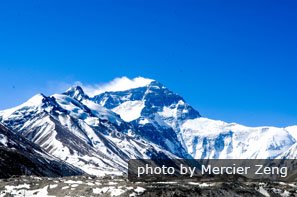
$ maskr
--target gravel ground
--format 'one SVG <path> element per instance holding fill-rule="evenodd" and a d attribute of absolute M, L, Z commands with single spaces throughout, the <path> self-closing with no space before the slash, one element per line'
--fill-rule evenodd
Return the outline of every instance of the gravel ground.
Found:
<path fill-rule="evenodd" d="M 297 196 L 297 183 L 214 183 L 182 182 L 168 182 L 148 183 L 138 182 L 134 183 L 129 181 L 123 177 L 110 177 L 100 178 L 84 176 L 78 177 L 51 178 L 29 177 L 17 177 L 8 179 L 0 180 L 0 197 L 13 196 L 36 196 L 40 197 L 53 196 L 84 196 L 88 197 L 95 196 L 148 196 L 168 197 L 175 196 L 256 196 Z"/>

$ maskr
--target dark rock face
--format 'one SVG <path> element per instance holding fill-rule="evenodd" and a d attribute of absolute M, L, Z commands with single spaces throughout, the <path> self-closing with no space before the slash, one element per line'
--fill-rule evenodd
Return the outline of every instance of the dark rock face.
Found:
<path fill-rule="evenodd" d="M 6 178 L 17 175 L 28 175 L 47 176 L 51 177 L 66 176 L 81 175 L 84 173 L 82 171 L 74 167 L 67 164 L 60 160 L 49 155 L 42 149 L 37 145 L 29 141 L 23 137 L 9 130 L 0 124 L 0 134 L 4 142 L 0 144 L 0 178 Z"/>
<path fill-rule="evenodd" d="M 84 93 L 83 89 L 79 86 L 76 86 L 72 87 L 69 89 L 64 93 L 63 94 L 71 97 L 79 101 L 81 101 L 83 99 L 88 99 L 89 97 Z"/>

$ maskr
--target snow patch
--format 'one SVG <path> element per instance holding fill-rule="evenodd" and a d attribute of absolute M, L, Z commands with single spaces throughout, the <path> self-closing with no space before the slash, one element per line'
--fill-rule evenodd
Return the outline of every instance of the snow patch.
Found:
<path fill-rule="evenodd" d="M 150 123 L 148 119 L 144 118 L 142 118 L 139 122 L 139 124 L 144 125 Z"/>
<path fill-rule="evenodd" d="M 7 146 L 8 141 L 6 136 L 5 136 L 2 134 L 0 134 L 0 143 L 5 146 Z"/>
<path fill-rule="evenodd" d="M 257 191 L 262 194 L 262 195 L 266 197 L 270 197 L 270 195 L 261 185 L 260 187 Z"/>
<path fill-rule="evenodd" d="M 125 194 L 125 190 L 121 189 L 122 188 L 117 188 L 113 186 L 109 187 L 97 188 L 93 189 L 93 193 L 96 194 L 107 194 L 107 193 L 111 195 L 109 196 L 121 196 L 124 192 Z"/>
<path fill-rule="evenodd" d="M 146 189 L 141 187 L 137 187 L 137 188 L 133 190 L 139 195 L 143 193 Z"/>
<path fill-rule="evenodd" d="M 141 115 L 141 113 L 143 109 L 145 106 L 144 101 L 128 101 L 126 102 L 125 102 L 120 105 L 112 110 L 113 111 L 121 116 L 121 117 L 124 121 L 129 122 L 138 119 Z"/>
<path fill-rule="evenodd" d="M 28 190 L 30 189 L 30 185 L 26 184 L 22 184 L 24 185 L 12 186 L 5 186 L 5 190 L 3 191 L 2 192 L 0 196 L 6 196 L 6 194 L 8 194 L 17 197 L 29 196 L 32 197 L 37 197 L 41 196 L 46 197 L 54 197 L 49 195 L 48 194 L 48 187 L 50 186 L 45 186 L 44 188 L 33 190 Z"/>
<path fill-rule="evenodd" d="M 53 185 L 49 185 L 49 189 L 53 189 L 58 187 L 58 184 L 51 184 Z"/>
<path fill-rule="evenodd" d="M 64 183 L 69 184 L 83 184 L 83 182 L 82 181 L 78 181 L 68 180 L 69 181 L 65 181 Z"/>

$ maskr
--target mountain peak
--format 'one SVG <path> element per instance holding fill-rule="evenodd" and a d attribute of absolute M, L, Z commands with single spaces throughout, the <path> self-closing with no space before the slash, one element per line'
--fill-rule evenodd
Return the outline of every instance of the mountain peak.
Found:
<path fill-rule="evenodd" d="M 105 92 L 91 98 L 92 101 L 117 113 L 128 122 L 141 118 L 141 117 L 146 118 L 159 117 L 173 121 L 179 122 L 188 119 L 192 119 L 197 118 L 202 116 L 192 107 L 179 95 L 173 92 L 167 88 L 161 83 L 152 79 L 147 85 L 139 87 L 135 87 L 124 91 L 115 91 Z"/>
<path fill-rule="evenodd" d="M 35 95 L 27 101 L 26 100 L 25 104 L 30 106 L 35 105 L 41 104 L 44 98 L 46 98 L 46 96 L 44 94 L 40 93 Z"/>
<path fill-rule="evenodd" d="M 149 88 L 164 89 L 169 89 L 167 88 L 163 85 L 163 84 L 158 81 L 155 80 L 151 82 L 148 86 Z"/>
<path fill-rule="evenodd" d="M 11 111 L 19 109 L 25 106 L 28 107 L 35 106 L 39 106 L 43 104 L 44 100 L 48 99 L 47 98 L 44 94 L 41 93 L 37 94 L 32 97 L 22 104 L 13 108 L 11 108 L 3 111 Z"/>
<path fill-rule="evenodd" d="M 71 97 L 77 100 L 81 101 L 82 99 L 87 97 L 87 96 L 84 92 L 84 91 L 81 86 L 75 85 L 77 86 L 73 86 L 71 87 L 67 90 L 63 94 Z"/>
<path fill-rule="evenodd" d="M 73 85 L 75 86 L 71 86 L 68 90 L 67 89 L 65 93 L 70 93 L 77 92 L 85 94 L 84 93 L 84 92 L 81 86 L 77 85 Z"/>

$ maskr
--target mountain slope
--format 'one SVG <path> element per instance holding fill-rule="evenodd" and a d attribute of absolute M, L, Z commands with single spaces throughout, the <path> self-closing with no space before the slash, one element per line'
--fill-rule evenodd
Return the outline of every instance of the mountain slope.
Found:
<path fill-rule="evenodd" d="M 65 163 L 58 159 L 51 156 L 38 146 L 23 137 L 18 135 L 6 128 L 0 124 L 0 178 L 8 178 L 14 175 L 28 175 L 49 176 L 53 177 L 62 176 L 69 176 L 80 175 L 84 173 L 76 168 Z"/>
<path fill-rule="evenodd" d="M 47 97 L 41 94 L 37 95 L 18 107 L 0 112 L 0 121 L 8 127 L 17 131 L 21 135 L 45 149 L 50 154 L 85 171 L 86 173 L 96 175 L 117 174 L 121 174 L 126 171 L 128 159 L 138 158 L 149 158 L 153 155 L 166 155 L 170 157 L 175 157 L 175 156 L 153 144 L 148 142 L 135 134 L 134 127 L 124 121 L 116 114 L 96 104 L 89 100 L 80 87 L 74 87 L 62 94 L 57 94 Z"/>
<path fill-rule="evenodd" d="M 234 123 L 228 123 L 221 121 L 217 121 L 204 118 L 198 118 L 200 119 L 187 120 L 181 127 L 181 132 L 185 143 L 188 148 L 188 150 L 194 158 L 219 158 L 224 159 L 226 158 L 243 159 L 247 158 L 252 159 L 258 159 L 275 158 L 291 147 L 296 141 L 285 128 L 267 127 L 248 127 Z"/>

